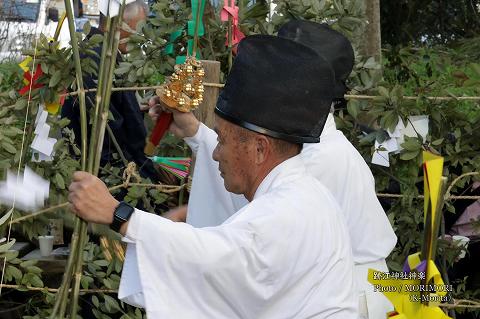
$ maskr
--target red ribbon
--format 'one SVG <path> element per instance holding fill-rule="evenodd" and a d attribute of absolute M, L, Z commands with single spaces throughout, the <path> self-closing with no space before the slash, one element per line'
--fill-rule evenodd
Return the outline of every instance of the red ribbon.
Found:
<path fill-rule="evenodd" d="M 173 121 L 173 114 L 166 112 L 161 112 L 149 138 L 144 150 L 145 154 L 152 156 L 155 152 L 155 148 L 163 137 L 167 131 L 170 125 Z"/>
<path fill-rule="evenodd" d="M 19 90 L 20 95 L 23 95 L 30 90 L 30 85 L 32 90 L 35 89 L 43 87 L 45 85 L 37 83 L 39 77 L 43 75 L 43 72 L 40 64 L 37 64 L 36 69 L 33 75 L 28 71 L 24 71 L 24 79 L 29 83 L 23 87 L 23 88 Z"/>
<path fill-rule="evenodd" d="M 239 20 L 238 16 L 239 14 L 239 7 L 234 4 L 235 3 L 234 0 L 224 0 L 224 6 L 221 11 L 220 15 L 221 21 L 228 21 L 230 16 L 232 19 L 232 43 L 229 43 L 230 36 L 227 31 L 226 38 L 226 46 L 233 46 L 241 41 L 245 36 L 241 31 L 238 26 Z M 231 2 L 233 3 L 231 6 L 230 3 Z"/>

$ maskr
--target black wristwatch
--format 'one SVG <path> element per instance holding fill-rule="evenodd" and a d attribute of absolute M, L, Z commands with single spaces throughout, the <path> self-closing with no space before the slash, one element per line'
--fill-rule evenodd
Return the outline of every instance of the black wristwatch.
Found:
<path fill-rule="evenodd" d="M 110 225 L 110 228 L 115 231 L 118 232 L 123 224 L 128 221 L 134 211 L 134 207 L 133 207 L 128 204 L 124 202 L 120 202 L 118 206 L 115 208 L 113 221 Z"/>

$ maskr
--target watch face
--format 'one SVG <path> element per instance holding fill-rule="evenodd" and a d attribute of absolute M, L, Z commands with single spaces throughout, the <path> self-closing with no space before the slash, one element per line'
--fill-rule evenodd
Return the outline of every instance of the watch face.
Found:
<path fill-rule="evenodd" d="M 134 211 L 133 207 L 123 202 L 121 202 L 117 207 L 115 210 L 114 215 L 113 221 L 110 226 L 110 228 L 117 232 L 118 232 L 123 224 L 127 221 L 128 221 Z"/>
<path fill-rule="evenodd" d="M 118 219 L 123 221 L 123 222 L 127 221 L 130 217 L 134 210 L 135 209 L 131 206 L 123 202 L 121 202 L 117 208 L 115 212 L 115 217 Z"/>

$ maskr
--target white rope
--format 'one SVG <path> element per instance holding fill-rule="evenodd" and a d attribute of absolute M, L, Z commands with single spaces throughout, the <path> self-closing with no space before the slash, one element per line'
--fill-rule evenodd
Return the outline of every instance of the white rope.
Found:
<path fill-rule="evenodd" d="M 23 132 L 20 153 L 19 161 L 17 169 L 16 186 L 18 186 L 19 182 L 20 174 L 25 143 L 28 118 L 31 100 L 31 96 L 34 79 L 34 75 L 36 70 L 36 64 L 35 66 L 36 59 L 36 55 L 38 43 L 38 38 L 37 33 L 38 23 L 37 23 L 34 30 L 35 40 L 34 53 L 32 62 L 31 73 L 31 79 L 29 84 L 29 88 L 27 104 L 24 122 Z M 17 191 L 18 187 L 15 187 L 14 191 L 13 200 L 12 206 L 10 210 L 9 223 L 6 243 L 10 242 L 12 225 L 13 216 L 13 212 L 15 208 L 16 199 Z M 2 272 L 0 282 L 0 296 L 2 291 L 5 273 L 6 266 L 6 262 L 7 258 L 5 256 L 3 263 Z"/>

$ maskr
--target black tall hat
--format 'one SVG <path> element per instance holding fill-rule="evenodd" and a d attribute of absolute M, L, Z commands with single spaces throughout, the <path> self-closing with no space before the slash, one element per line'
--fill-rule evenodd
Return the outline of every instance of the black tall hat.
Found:
<path fill-rule="evenodd" d="M 319 137 L 328 115 L 333 97 L 334 81 L 333 71 L 329 63 L 312 49 L 293 41 L 277 37 L 264 35 L 254 35 L 246 38 L 240 42 L 237 55 L 222 91 L 217 102 L 215 113 L 226 120 L 253 131 L 276 138 L 295 143 L 310 143 L 319 142 Z"/>
<path fill-rule="evenodd" d="M 334 70 L 336 79 L 335 92 L 335 98 L 342 98 L 348 89 L 345 83 L 353 68 L 354 62 L 354 52 L 350 41 L 342 34 L 332 29 L 326 24 L 321 24 L 310 21 L 300 20 L 291 20 L 280 28 L 277 36 L 296 41 L 313 49 L 320 55 L 324 57 L 332 66 Z"/>

